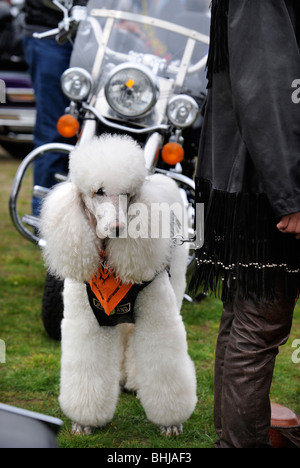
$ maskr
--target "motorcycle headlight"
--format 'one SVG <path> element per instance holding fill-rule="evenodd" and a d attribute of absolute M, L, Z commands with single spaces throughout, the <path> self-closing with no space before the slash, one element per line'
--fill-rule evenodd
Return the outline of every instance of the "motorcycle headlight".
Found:
<path fill-rule="evenodd" d="M 185 95 L 176 95 L 169 101 L 167 109 L 167 114 L 170 121 L 175 127 L 184 128 L 191 126 L 195 121 L 198 115 L 199 111 L 199 107 L 196 101 L 191 96 Z"/>
<path fill-rule="evenodd" d="M 91 75 L 84 69 L 75 67 L 66 70 L 63 74 L 61 78 L 61 85 L 63 93 L 72 101 L 78 102 L 85 100 L 89 96 L 92 86 L 93 81 Z"/>
<path fill-rule="evenodd" d="M 124 117 L 136 118 L 144 115 L 150 111 L 156 103 L 159 96 L 159 88 L 156 79 L 147 68 L 139 65 L 126 63 L 119 66 L 115 67 L 109 76 L 105 86 L 105 93 L 106 99 L 111 108 L 118 114 Z"/>

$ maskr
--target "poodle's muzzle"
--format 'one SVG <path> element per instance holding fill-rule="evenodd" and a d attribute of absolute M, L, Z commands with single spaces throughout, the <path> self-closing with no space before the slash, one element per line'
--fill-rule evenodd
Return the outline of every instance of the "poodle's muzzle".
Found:
<path fill-rule="evenodd" d="M 90 224 L 94 230 L 99 239 L 122 237 L 125 232 L 127 224 L 128 198 L 126 195 L 99 196 L 96 194 L 92 196 L 83 195 L 82 198 L 84 208 Z"/>

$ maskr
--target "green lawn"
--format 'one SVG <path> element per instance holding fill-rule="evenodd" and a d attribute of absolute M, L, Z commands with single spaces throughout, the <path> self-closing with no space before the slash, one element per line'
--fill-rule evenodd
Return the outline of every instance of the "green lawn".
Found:
<path fill-rule="evenodd" d="M 216 298 L 208 298 L 196 305 L 185 302 L 183 309 L 183 315 L 188 335 L 190 354 L 196 365 L 198 384 L 198 403 L 195 411 L 189 421 L 184 424 L 184 433 L 178 437 L 163 438 L 158 428 L 148 421 L 139 401 L 131 394 L 122 394 L 113 420 L 107 427 L 98 430 L 91 436 L 73 436 L 70 432 L 70 422 L 61 412 L 58 402 L 60 359 L 60 343 L 51 340 L 44 331 L 41 320 L 41 303 L 45 271 L 39 250 L 20 236 L 12 225 L 8 212 L 8 197 L 18 162 L 8 157 L 0 157 L 0 225 L 1 229 L 0 252 L 0 340 L 4 340 L 6 347 L 6 363 L 0 364 L 0 402 L 57 417 L 63 420 L 64 425 L 58 437 L 59 447 L 146 448 L 212 448 L 215 438 L 213 423 L 213 376 L 214 352 L 222 304 Z M 282 348 L 276 364 L 276 370 L 272 387 L 272 400 L 285 405 L 300 413 L 299 387 L 299 376 L 300 364 L 292 363 L 292 354 L 295 350 L 292 346 L 293 341 L 300 338 L 300 308 L 298 304 L 291 337 L 288 343 Z M 25 212 L 30 202 L 31 179 L 29 173 L 24 191 L 24 201 L 20 205 L 20 209 Z"/>

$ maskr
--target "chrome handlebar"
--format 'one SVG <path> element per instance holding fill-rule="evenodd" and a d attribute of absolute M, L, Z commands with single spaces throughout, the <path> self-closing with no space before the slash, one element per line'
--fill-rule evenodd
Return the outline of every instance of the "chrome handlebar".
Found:
<path fill-rule="evenodd" d="M 58 0 L 51 0 L 63 13 L 63 20 L 59 23 L 58 27 L 48 31 L 41 33 L 34 33 L 33 36 L 35 39 L 39 39 L 56 38 L 57 42 L 61 45 L 63 44 L 73 36 L 77 29 L 81 21 L 85 19 L 87 14 L 86 11 L 86 7 L 76 6 L 70 9 L 61 4 Z"/>

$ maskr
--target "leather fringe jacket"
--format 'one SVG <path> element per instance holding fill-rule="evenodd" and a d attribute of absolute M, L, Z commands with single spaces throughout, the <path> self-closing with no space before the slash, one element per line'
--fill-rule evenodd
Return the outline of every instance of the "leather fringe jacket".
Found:
<path fill-rule="evenodd" d="M 201 138 L 196 179 L 196 203 L 204 203 L 205 215 L 205 239 L 203 248 L 196 250 L 196 270 L 190 286 L 196 290 L 202 285 L 204 291 L 221 291 L 222 301 L 231 300 L 237 288 L 246 298 L 249 291 L 255 292 L 261 300 L 270 300 L 274 295 L 274 280 L 277 273 L 281 272 L 287 296 L 295 298 L 300 285 L 300 242 L 293 236 L 279 232 L 276 225 L 282 216 L 300 211 L 300 105 L 292 101 L 293 83 L 300 78 L 300 0 L 212 0 L 211 41 L 208 62 L 208 98 Z"/>

